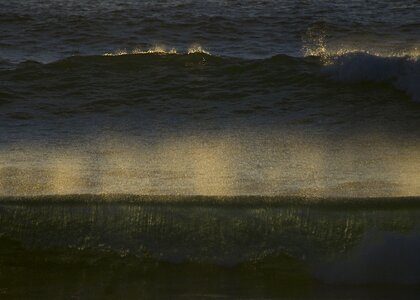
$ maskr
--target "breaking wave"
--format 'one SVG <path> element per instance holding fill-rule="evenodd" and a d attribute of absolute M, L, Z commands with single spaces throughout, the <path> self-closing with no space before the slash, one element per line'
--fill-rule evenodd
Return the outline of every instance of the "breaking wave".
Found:
<path fill-rule="evenodd" d="M 328 75 L 334 80 L 348 82 L 379 82 L 390 83 L 396 88 L 405 92 L 415 101 L 420 102 L 420 59 L 408 56 L 402 57 L 383 57 L 363 52 L 352 52 L 331 58 L 325 67 L 323 72 Z"/>
<path fill-rule="evenodd" d="M 327 41 L 325 31 L 321 29 L 316 30 L 309 28 L 303 41 L 302 53 L 304 57 L 318 57 L 324 66 L 322 72 L 332 79 L 336 81 L 355 83 L 361 82 L 384 83 L 390 84 L 395 88 L 404 92 L 416 102 L 420 102 L 420 51 L 417 47 L 400 50 L 391 50 L 357 47 L 351 46 L 349 47 L 335 46 Z"/>
<path fill-rule="evenodd" d="M 69 65 L 80 73 L 88 72 L 95 73 L 95 69 L 111 70 L 117 68 L 123 71 L 122 67 L 127 66 L 126 72 L 131 70 L 130 65 L 140 67 L 145 64 L 155 63 L 157 67 L 163 63 L 167 64 L 166 71 L 168 76 L 173 72 L 178 72 L 180 68 L 195 64 L 204 64 L 210 67 L 216 63 L 217 69 L 205 75 L 219 77 L 229 75 L 228 71 L 241 70 L 241 73 L 248 74 L 247 80 L 252 80 L 270 82 L 274 80 L 286 80 L 292 77 L 299 78 L 306 77 L 306 81 L 313 79 L 317 80 L 317 76 L 321 74 L 333 81 L 348 83 L 360 83 L 367 82 L 388 84 L 393 87 L 404 92 L 416 102 L 420 102 L 420 62 L 418 57 L 412 55 L 402 56 L 383 56 L 366 52 L 341 51 L 333 53 L 317 52 L 311 51 L 305 53 L 309 56 L 299 58 L 280 54 L 269 58 L 255 60 L 211 55 L 209 51 L 198 45 L 193 45 L 185 52 L 180 52 L 176 49 L 162 46 L 157 46 L 147 49 L 120 50 L 103 54 L 103 58 L 99 56 L 92 56 L 72 57 L 45 65 L 34 62 L 25 62 L 17 65 L 15 72 L 28 72 L 36 77 L 45 73 L 41 70 L 55 68 L 62 66 L 67 71 Z M 3 62 L 4 68 L 3 74 L 14 70 Z M 103 60 L 107 57 L 115 57 L 115 60 Z M 289 71 L 287 75 L 282 72 L 286 67 Z M 175 64 L 170 66 L 169 62 Z"/>
<path fill-rule="evenodd" d="M 300 265 L 299 269 L 326 283 L 369 284 L 420 284 L 419 261 L 417 254 L 419 250 L 420 203 L 418 198 L 335 199 L 255 197 L 206 197 L 103 195 L 69 195 L 25 198 L 2 198 L 0 202 L 0 242 L 6 239 L 20 245 L 29 251 L 43 251 L 47 257 L 58 250 L 70 253 L 65 257 L 75 256 L 75 263 L 88 252 L 100 257 L 107 253 L 115 253 L 121 257 L 133 256 L 138 258 L 168 263 L 185 264 L 190 263 L 230 267 L 246 264 L 261 265 L 276 272 L 290 272 Z M 294 264 L 290 265 L 290 259 L 295 260 Z M 67 264 L 71 263 L 67 257 Z"/>

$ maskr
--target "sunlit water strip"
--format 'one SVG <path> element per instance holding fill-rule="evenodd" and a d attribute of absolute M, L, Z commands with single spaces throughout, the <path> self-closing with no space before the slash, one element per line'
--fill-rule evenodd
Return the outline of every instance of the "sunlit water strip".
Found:
<path fill-rule="evenodd" d="M 333 196 L 416 196 L 420 194 L 420 150 L 416 141 L 398 142 L 394 143 L 385 136 L 369 136 L 336 140 L 288 133 L 254 135 L 204 135 L 172 137 L 151 140 L 138 138 L 106 137 L 93 140 L 89 143 L 76 143 L 59 146 L 44 146 L 26 143 L 11 145 L 0 152 L 0 194 L 5 196 L 12 195 L 24 195 L 98 193 L 124 193 L 146 195 L 274 195 Z"/>

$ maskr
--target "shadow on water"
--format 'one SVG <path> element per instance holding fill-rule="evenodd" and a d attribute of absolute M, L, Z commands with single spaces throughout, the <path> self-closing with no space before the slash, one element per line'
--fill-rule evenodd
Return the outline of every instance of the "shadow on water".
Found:
<path fill-rule="evenodd" d="M 416 299 L 420 290 L 419 286 L 351 285 L 327 285 L 313 279 L 305 266 L 298 260 L 285 256 L 244 263 L 236 266 L 221 266 L 198 263 L 167 263 L 149 259 L 141 259 L 128 255 L 123 257 L 114 253 L 97 253 L 89 251 L 65 250 L 32 251 L 24 248 L 18 242 L 2 237 L 0 241 L 0 298 L 5 299 Z"/>
<path fill-rule="evenodd" d="M 0 203 L 0 299 L 258 299 L 417 299 L 420 292 L 416 253 L 418 246 L 419 202 L 417 198 L 370 199 L 337 200 L 319 199 L 254 198 L 168 197 L 154 198 L 127 196 L 78 196 L 74 195 L 27 198 L 4 198 Z M 411 282 L 398 279 L 400 274 L 415 279 Z M 394 271 L 393 276 L 382 276 L 379 272 L 390 274 Z M 386 278 L 387 282 L 373 279 Z"/>

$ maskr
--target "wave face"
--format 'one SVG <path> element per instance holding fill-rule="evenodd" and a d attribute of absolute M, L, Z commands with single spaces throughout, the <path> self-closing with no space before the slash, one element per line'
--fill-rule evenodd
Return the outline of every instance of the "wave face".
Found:
<path fill-rule="evenodd" d="M 420 79 L 420 62 L 416 57 L 412 58 L 408 56 L 404 57 L 382 57 L 359 52 L 342 55 L 334 58 L 330 64 L 325 68 L 324 72 L 329 75 L 335 80 L 347 82 L 379 82 L 390 83 L 395 87 L 405 92 L 415 101 L 420 101 L 420 91 L 419 87 Z"/>
<path fill-rule="evenodd" d="M 2 114 L 0 122 L 4 126 L 20 128 L 22 124 L 38 127 L 44 132 L 52 129 L 45 120 L 59 120 L 63 129 L 72 132 L 72 126 L 88 127 L 90 120 L 95 119 L 95 126 L 99 129 L 111 123 L 135 133 L 135 128 L 146 127 L 147 123 L 164 127 L 172 124 L 160 124 L 165 118 L 194 127 L 195 118 L 187 115 L 193 114 L 203 124 L 226 123 L 226 118 L 230 118 L 230 122 L 246 124 L 250 126 L 273 124 L 277 127 L 309 127 L 320 129 L 351 131 L 357 128 L 380 128 L 384 132 L 400 129 L 400 133 L 412 133 L 418 129 L 418 100 L 419 64 L 416 59 L 404 58 L 382 57 L 360 53 L 344 54 L 325 66 L 322 57 L 296 58 L 284 55 L 277 55 L 267 59 L 253 60 L 213 56 L 203 53 L 204 49 L 191 54 L 149 53 L 123 55 L 117 52 L 114 56 L 97 56 L 73 57 L 48 64 L 29 61 L 12 66 L 6 64 L 0 72 L 3 87 L 1 96 Z M 124 115 L 124 123 L 116 116 Z"/>
<path fill-rule="evenodd" d="M 3 255 L 1 263 L 6 266 L 9 262 L 8 250 L 14 254 L 9 258 L 20 264 L 21 256 L 30 255 L 35 261 L 44 261 L 52 268 L 65 264 L 70 271 L 74 267 L 89 268 L 106 268 L 103 263 L 114 268 L 113 273 L 132 268 L 145 274 L 167 272 L 169 279 L 174 269 L 187 274 L 190 267 L 198 277 L 203 272 L 214 273 L 228 277 L 240 273 L 248 284 L 268 284 L 265 278 L 274 275 L 280 286 L 297 284 L 311 293 L 326 284 L 351 285 L 376 285 L 407 286 L 408 290 L 420 284 L 419 261 L 418 254 L 420 242 L 419 227 L 420 202 L 418 198 L 339 199 L 270 197 L 193 197 L 161 196 L 147 197 L 123 195 L 73 195 L 24 198 L 2 198 L 0 205 L 0 230 Z M 254 275 L 245 279 L 247 271 Z M 262 278 L 252 278 L 256 274 Z M 290 286 L 287 291 L 294 292 Z"/>

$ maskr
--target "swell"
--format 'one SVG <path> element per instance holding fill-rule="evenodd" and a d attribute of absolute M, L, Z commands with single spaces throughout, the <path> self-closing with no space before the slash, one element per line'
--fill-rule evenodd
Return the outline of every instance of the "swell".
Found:
<path fill-rule="evenodd" d="M 195 53 L 151 53 L 110 56 L 77 56 L 47 64 L 30 61 L 0 70 L 0 104 L 4 110 L 0 118 L 0 122 L 27 136 L 34 136 L 28 125 L 39 126 L 48 137 L 57 133 L 56 121 L 62 121 L 62 131 L 70 134 L 91 131 L 103 132 L 111 127 L 134 135 L 146 129 L 167 131 L 176 127 L 188 130 L 198 127 L 205 130 L 216 127 L 232 128 L 232 124 L 239 126 L 287 128 L 310 128 L 330 133 L 349 134 L 376 131 L 398 135 L 415 136 L 419 127 L 418 102 L 414 101 L 418 95 L 417 74 L 418 63 L 407 58 L 366 57 L 391 68 L 384 68 L 378 78 L 375 63 L 370 70 L 362 62 L 360 69 L 353 69 L 360 57 L 349 55 L 345 63 L 326 64 L 322 56 L 300 57 L 278 55 L 265 59 L 247 59 L 210 55 L 199 51 Z M 381 76 L 389 70 L 390 76 Z M 9 133 L 5 131 L 3 136 L 7 137 Z"/>
<path fill-rule="evenodd" d="M 122 50 L 100 56 L 75 56 L 47 64 L 43 64 L 32 61 L 21 63 L 12 68 L 10 63 L 1 61 L 0 76 L 4 81 L 25 81 L 35 88 L 34 93 L 39 93 L 34 82 L 44 80 L 51 89 L 62 88 L 82 89 L 88 83 L 98 81 L 100 76 L 108 78 L 115 83 L 121 83 L 136 76 L 141 79 L 146 76 L 157 79 L 150 82 L 149 88 L 164 89 L 171 85 L 173 77 L 180 73 L 187 74 L 185 80 L 194 84 L 193 75 L 200 73 L 209 83 L 208 87 L 219 78 L 227 79 L 232 83 L 232 87 L 242 90 L 252 82 L 260 88 L 270 89 L 275 88 L 275 84 L 286 85 L 303 88 L 309 88 L 313 85 L 335 87 L 337 81 L 349 85 L 354 89 L 365 89 L 366 85 L 359 87 L 355 84 L 371 83 L 373 89 L 379 89 L 383 85 L 395 88 L 403 92 L 416 102 L 420 101 L 420 62 L 417 57 L 408 56 L 394 57 L 375 55 L 364 52 L 352 52 L 329 57 L 327 62 L 321 52 L 320 56 L 300 57 L 293 57 L 281 54 L 265 59 L 246 59 L 211 55 L 204 49 L 199 46 L 189 48 L 186 53 L 177 53 L 175 49 L 168 49 L 157 47 L 147 50 L 134 50 L 129 52 Z M 246 94 L 253 94 L 251 89 Z M 59 83 L 55 80 L 58 75 Z"/>
<path fill-rule="evenodd" d="M 200 52 L 189 54 L 170 54 L 154 53 L 130 55 L 73 57 L 49 64 L 43 64 L 32 61 L 19 64 L 15 69 L 0 71 L 0 77 L 4 84 L 5 100 L 14 102 L 19 107 L 11 107 L 12 113 L 22 110 L 36 117 L 45 115 L 62 117 L 99 112 L 108 112 L 113 113 L 122 108 L 135 106 L 144 107 L 150 111 L 172 112 L 184 107 L 212 112 L 212 102 L 231 103 L 238 103 L 266 95 L 277 93 L 279 83 L 292 87 L 301 86 L 300 82 L 307 81 L 306 74 L 301 72 L 289 72 L 295 68 L 301 69 L 312 68 L 313 64 L 304 62 L 299 67 L 299 60 L 282 55 L 261 61 L 219 57 Z M 14 101 L 7 96 L 14 95 L 27 101 Z M 25 102 L 30 104 L 22 109 Z M 243 111 L 243 106 L 237 109 Z"/>

